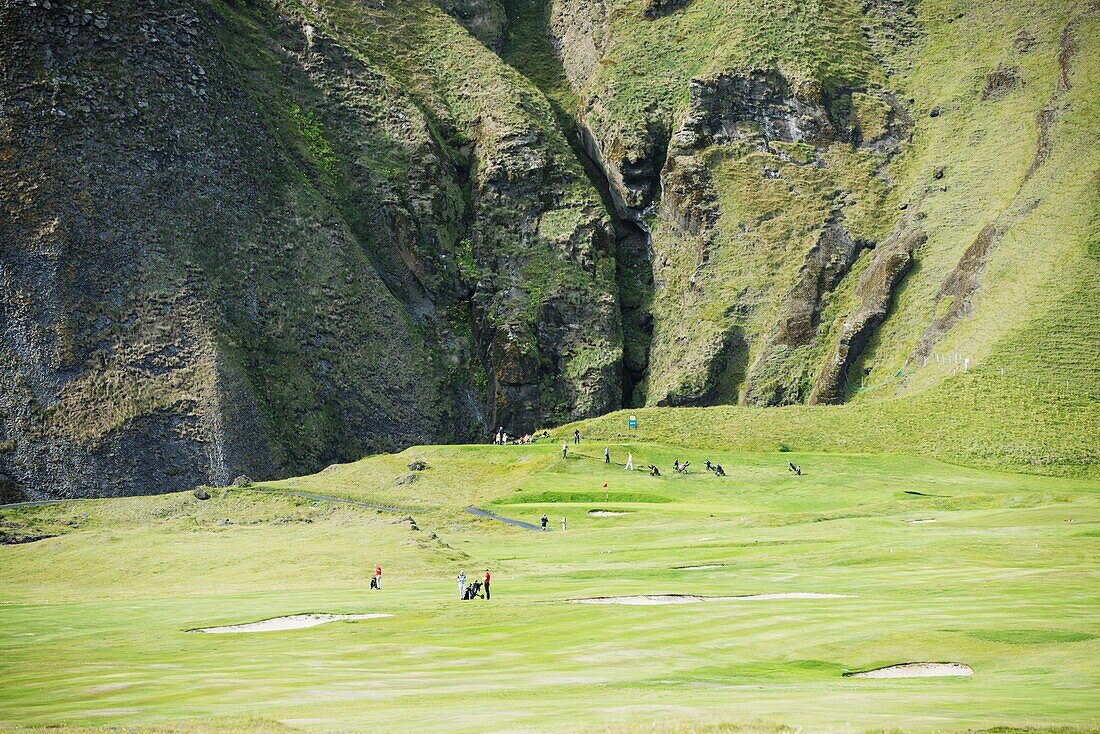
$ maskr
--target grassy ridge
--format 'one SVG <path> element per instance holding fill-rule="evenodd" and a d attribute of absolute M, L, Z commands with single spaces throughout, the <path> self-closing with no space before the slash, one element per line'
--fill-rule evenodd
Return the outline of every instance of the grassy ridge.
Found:
<path fill-rule="evenodd" d="M 1044 474 L 1096 476 L 1100 450 L 1090 433 L 1100 420 L 1100 405 L 1092 393 L 1070 390 L 1054 391 L 1035 381 L 1001 374 L 993 367 L 949 378 L 943 384 L 918 395 L 843 406 L 814 407 L 798 406 L 762 409 L 731 406 L 671 409 L 651 408 L 615 412 L 590 421 L 562 427 L 560 436 L 568 436 L 576 425 L 595 440 L 637 440 L 679 443 L 697 447 L 721 445 L 748 451 L 802 450 L 806 451 L 917 452 L 970 466 Z M 626 423 L 630 414 L 637 415 L 640 429 L 631 432 Z"/>

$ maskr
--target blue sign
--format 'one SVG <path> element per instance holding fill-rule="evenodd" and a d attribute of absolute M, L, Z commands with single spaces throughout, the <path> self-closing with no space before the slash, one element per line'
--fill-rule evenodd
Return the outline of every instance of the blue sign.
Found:
<path fill-rule="evenodd" d="M 633 430 L 637 430 L 637 417 L 634 415 L 630 415 L 628 419 L 628 428 Z"/>

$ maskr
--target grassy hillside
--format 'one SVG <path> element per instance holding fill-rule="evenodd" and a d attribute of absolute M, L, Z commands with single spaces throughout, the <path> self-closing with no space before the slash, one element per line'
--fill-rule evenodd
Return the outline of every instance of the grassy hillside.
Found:
<path fill-rule="evenodd" d="M 846 375 L 848 401 L 865 402 L 921 390 L 960 370 L 964 361 L 1040 383 L 1044 398 L 1060 389 L 1095 395 L 1096 327 L 1086 315 L 1067 320 L 1059 303 L 1074 303 L 1083 314 L 1096 312 L 1097 172 L 1100 168 L 1094 144 L 1097 70 L 1094 2 L 974 3 L 934 0 L 910 3 L 763 4 L 738 0 L 695 0 L 679 10 L 647 13 L 656 3 L 622 0 L 595 14 L 586 3 L 552 3 L 570 81 L 578 97 L 580 114 L 612 168 L 653 164 L 660 178 L 638 202 L 643 207 L 660 187 L 664 200 L 650 223 L 654 231 L 654 334 L 647 404 L 685 404 L 803 402 L 857 305 L 854 285 L 874 255 L 865 248 L 836 286 L 808 296 L 819 314 L 811 338 L 792 341 L 782 332 L 793 303 L 806 297 L 800 277 L 810 254 L 836 218 L 859 246 L 880 244 L 904 214 L 928 234 L 884 321 Z M 828 113 L 857 131 L 856 139 L 793 148 L 775 139 L 719 143 L 699 153 L 698 169 L 706 173 L 691 189 L 717 217 L 710 230 L 685 232 L 663 205 L 677 196 L 675 170 L 660 148 L 696 111 L 689 93 L 693 81 L 773 69 L 796 85 L 809 82 L 836 96 Z M 883 129 L 876 106 L 882 94 L 890 94 L 906 117 L 904 136 L 896 153 L 871 142 Z M 599 56 L 589 65 L 570 64 L 570 55 L 590 55 L 589 40 Z M 995 232 L 988 247 L 972 247 L 987 226 Z M 988 393 L 991 401 L 1012 400 L 1020 389 Z M 549 95 L 558 95 L 554 75 L 544 75 Z"/>
<path fill-rule="evenodd" d="M 205 503 L 188 493 L 0 511 L 3 536 L 53 536 L 19 545 L 1 545 L 0 728 L 90 731 L 106 723 L 136 731 L 404 730 L 439 731 L 762 731 L 968 730 L 1085 731 L 1100 725 L 1087 693 L 1096 687 L 1095 565 L 1100 488 L 1095 482 L 973 471 L 906 456 L 743 453 L 652 443 L 611 444 L 614 465 L 602 463 L 603 445 L 586 441 L 563 462 L 556 442 L 524 447 L 421 447 L 259 487 L 215 490 Z M 278 632 L 207 635 L 186 630 L 308 612 L 386 613 L 389 617 Z M 843 673 L 908 661 L 960 662 L 974 669 L 971 677 L 860 681 Z M 730 599 L 657 606 L 587 605 L 569 600 L 612 595 L 689 594 L 716 597 L 783 593 L 839 594 L 837 598 Z M 493 572 L 492 600 L 458 601 L 454 577 L 461 570 L 475 578 L 488 566 Z M 553 532 L 540 533 L 475 518 L 461 509 L 471 504 L 529 522 L 548 512 Z M 290 490 L 396 504 L 398 512 L 385 512 L 287 495 Z M 674 458 L 699 467 L 706 458 L 722 463 L 728 476 L 671 473 Z M 665 477 L 622 471 L 627 450 L 637 465 L 659 464 Z M 382 592 L 367 591 L 367 574 L 376 562 L 384 568 Z M 429 468 L 413 474 L 404 465 L 417 457 Z M 802 466 L 801 478 L 786 470 L 788 460 Z"/>

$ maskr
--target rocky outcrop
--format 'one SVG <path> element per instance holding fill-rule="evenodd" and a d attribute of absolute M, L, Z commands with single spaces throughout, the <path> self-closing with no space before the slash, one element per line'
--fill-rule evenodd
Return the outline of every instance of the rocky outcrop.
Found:
<path fill-rule="evenodd" d="M 678 235 L 672 246 L 682 250 L 690 246 L 696 253 L 688 259 L 694 269 L 683 297 L 698 302 L 718 297 L 707 293 L 723 286 L 706 277 L 714 262 L 724 259 L 719 250 L 728 246 L 717 234 L 721 208 L 711 169 L 714 160 L 758 156 L 763 176 L 783 180 L 801 167 L 823 171 L 817 180 L 830 176 L 827 150 L 836 144 L 869 151 L 885 163 L 907 137 L 910 121 L 893 96 L 881 90 L 840 91 L 827 95 L 815 80 L 791 82 L 775 69 L 750 72 L 726 72 L 690 82 L 689 107 L 673 135 L 662 174 L 661 198 L 658 209 L 662 222 Z M 752 404 L 765 405 L 804 402 L 811 384 L 808 372 L 819 341 L 822 312 L 868 242 L 847 231 L 844 195 L 838 191 L 839 202 L 815 226 L 814 244 L 804 253 L 799 271 L 779 303 L 779 317 L 770 330 L 754 334 L 729 321 L 718 334 L 741 333 L 736 341 L 755 353 L 752 362 L 736 371 L 743 385 L 725 389 L 725 400 L 738 399 Z M 714 375 L 729 374 L 727 352 L 696 337 L 690 361 L 700 360 L 702 380 L 686 378 L 672 382 L 659 401 L 675 404 L 696 404 L 714 397 Z M 739 310 L 747 320 L 764 305 L 759 287 L 740 295 L 747 301 Z M 777 213 L 763 209 L 752 223 L 751 199 L 740 216 L 750 217 L 741 227 L 762 226 Z M 722 363 L 712 368 L 706 354 Z"/>
<path fill-rule="evenodd" d="M 690 0 L 645 0 L 643 11 L 643 17 L 649 20 L 653 20 L 669 14 L 685 7 L 690 3 Z"/>
<path fill-rule="evenodd" d="M 991 70 L 986 76 L 980 97 L 984 101 L 1002 99 L 1022 83 L 1019 68 L 1012 66 L 998 65 L 995 69 Z"/>
<path fill-rule="evenodd" d="M 920 361 L 929 355 L 934 347 L 946 332 L 960 320 L 971 309 L 971 298 L 978 289 L 980 284 L 979 276 L 984 269 L 990 253 L 998 236 L 997 227 L 993 222 L 984 226 L 973 242 L 967 247 L 959 261 L 942 283 L 936 297 L 937 302 L 948 301 L 948 306 L 928 326 L 922 334 L 910 358 L 911 361 Z"/>
<path fill-rule="evenodd" d="M 914 251 L 928 240 L 925 231 L 906 218 L 889 237 L 877 246 L 868 266 L 861 276 L 856 289 L 857 307 L 844 320 L 832 354 L 817 377 L 808 398 L 809 404 L 840 404 L 846 397 L 849 371 L 864 350 L 871 336 L 886 317 L 896 288 L 912 266 Z"/>
<path fill-rule="evenodd" d="M 661 120 L 652 120 L 645 133 L 630 141 L 624 140 L 620 130 L 601 124 L 608 112 L 597 103 L 577 121 L 582 143 L 589 157 L 594 160 L 606 176 L 616 213 L 621 217 L 637 221 L 656 199 L 660 189 L 660 172 L 664 162 L 668 143 L 667 131 Z"/>
<path fill-rule="evenodd" d="M 606 29 L 607 9 L 603 0 L 561 0 L 551 3 L 549 25 L 550 38 L 568 80 L 575 89 L 583 88 L 594 75 L 605 52 L 609 39 Z"/>
<path fill-rule="evenodd" d="M 611 227 L 596 200 L 569 201 L 567 184 L 557 188 L 553 179 L 567 175 L 539 142 L 540 131 L 530 130 L 486 138 L 477 148 L 478 159 L 473 197 L 475 216 L 472 231 L 473 247 L 480 275 L 473 298 L 478 337 L 488 357 L 491 399 L 489 422 L 515 435 L 549 423 L 587 417 L 620 406 L 621 329 L 611 283 L 597 281 L 597 263 L 614 259 L 614 239 Z M 537 284 L 522 276 L 537 273 Z"/>
<path fill-rule="evenodd" d="M 698 148 L 758 136 L 767 141 L 804 142 L 814 145 L 823 145 L 846 136 L 845 131 L 831 120 L 820 84 L 811 80 L 793 84 L 776 70 L 762 70 L 746 73 L 724 72 L 708 78 L 692 80 L 689 90 L 690 98 L 689 109 L 675 135 L 674 144 L 677 149 Z"/>
<path fill-rule="evenodd" d="M 439 7 L 457 20 L 476 38 L 488 47 L 495 50 L 499 49 L 506 26 L 506 16 L 504 8 L 500 0 L 438 0 Z"/>

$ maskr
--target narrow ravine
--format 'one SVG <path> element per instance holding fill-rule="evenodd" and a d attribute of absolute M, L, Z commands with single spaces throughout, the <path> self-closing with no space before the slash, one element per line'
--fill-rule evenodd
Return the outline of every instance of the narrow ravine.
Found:
<path fill-rule="evenodd" d="M 650 233 L 640 218 L 623 216 L 615 205 L 606 171 L 588 151 L 577 121 L 577 98 L 570 86 L 561 62 L 550 41 L 549 16 L 550 0 L 505 0 L 503 4 L 507 18 L 506 40 L 499 52 L 500 57 L 542 91 L 553 110 L 559 126 L 586 176 L 598 193 L 614 229 L 617 284 L 623 333 L 622 407 L 639 407 L 645 404 L 645 391 L 653 326 L 651 307 L 653 292 L 652 250 Z"/>

